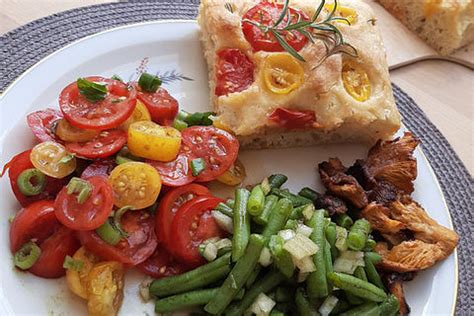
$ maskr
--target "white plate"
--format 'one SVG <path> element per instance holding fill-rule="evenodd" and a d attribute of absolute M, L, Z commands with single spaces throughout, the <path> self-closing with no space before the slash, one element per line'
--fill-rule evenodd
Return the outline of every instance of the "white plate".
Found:
<path fill-rule="evenodd" d="M 162 71 L 175 70 L 195 80 L 175 82 L 166 87 L 179 102 L 181 107 L 189 111 L 202 111 L 208 109 L 208 75 L 198 38 L 198 25 L 192 21 L 166 21 L 131 25 L 114 29 L 85 38 L 70 45 L 47 57 L 24 74 L 0 98 L 0 166 L 4 165 L 15 154 L 32 146 L 35 140 L 26 124 L 25 115 L 31 111 L 47 107 L 57 107 L 58 94 L 64 86 L 82 76 L 95 75 L 109 76 L 117 74 L 128 80 L 144 57 L 148 57 L 148 71 Z M 14 270 L 8 244 L 8 217 L 20 209 L 11 191 L 8 180 L 5 176 L 0 182 L 0 209 L 2 213 L 0 230 L 0 315 L 82 315 L 86 313 L 86 307 L 83 301 L 68 292 L 64 278 L 57 280 L 47 280 Z M 357 145 L 334 145 L 306 148 L 242 152 L 241 158 L 246 166 L 248 175 L 247 183 L 255 183 L 271 173 L 279 172 L 289 175 L 289 189 L 297 190 L 305 185 L 322 190 L 316 168 L 318 163 L 330 157 L 340 157 L 345 165 L 350 165 L 356 158 L 365 157 L 367 148 Z M 412 309 L 412 315 L 449 315 L 453 313 L 457 289 L 457 260 L 455 254 L 427 271 L 419 273 L 415 280 L 405 285 L 407 299 Z M 415 184 L 414 198 L 422 204 L 433 218 L 443 225 L 452 228 L 450 216 L 436 178 L 422 152 L 418 148 L 416 155 L 418 162 L 418 178 Z M 143 315 L 145 311 L 153 315 L 153 304 L 142 304 L 138 295 L 138 283 L 145 277 L 131 270 L 127 275 L 125 296 L 120 315 Z"/>

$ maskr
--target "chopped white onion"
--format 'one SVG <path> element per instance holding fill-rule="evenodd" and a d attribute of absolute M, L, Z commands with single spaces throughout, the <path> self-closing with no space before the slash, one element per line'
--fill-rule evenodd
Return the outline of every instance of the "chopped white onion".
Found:
<path fill-rule="evenodd" d="M 307 237 L 309 237 L 311 234 L 313 230 L 312 228 L 305 225 L 301 223 L 299 223 L 297 227 L 296 232 L 297 234 L 301 234 Z"/>
<path fill-rule="evenodd" d="M 233 233 L 233 222 L 232 218 L 218 211 L 212 211 L 212 214 L 215 220 L 219 227 L 228 232 L 231 234 Z"/>
<path fill-rule="evenodd" d="M 342 227 L 338 226 L 336 226 L 336 240 L 335 245 L 338 250 L 342 251 L 346 251 L 347 249 L 347 245 L 346 241 L 348 233 L 346 229 Z"/>
<path fill-rule="evenodd" d="M 289 252 L 294 260 L 298 261 L 306 257 L 314 255 L 318 251 L 318 247 L 312 240 L 305 236 L 301 234 L 296 234 L 295 237 L 285 242 L 283 248 Z"/>
<path fill-rule="evenodd" d="M 300 283 L 305 282 L 308 277 L 310 273 L 306 272 L 302 272 L 300 270 L 297 277 L 297 282 Z"/>
<path fill-rule="evenodd" d="M 232 242 L 231 240 L 227 238 L 223 238 L 223 239 L 218 240 L 215 244 L 218 250 L 225 248 L 231 248 L 232 246 Z"/>
<path fill-rule="evenodd" d="M 358 266 L 365 266 L 364 259 L 364 253 L 360 251 L 342 251 L 339 257 L 335 260 L 333 268 L 335 272 L 340 272 L 349 274 L 353 274 L 355 270 Z"/>
<path fill-rule="evenodd" d="M 268 316 L 276 304 L 276 302 L 274 301 L 269 297 L 263 293 L 260 293 L 257 297 L 256 299 L 249 308 L 249 312 L 256 315 L 257 316 Z"/>
<path fill-rule="evenodd" d="M 258 261 L 261 266 L 266 267 L 267 267 L 272 264 L 273 260 L 272 256 L 269 249 L 266 247 L 264 247 L 261 252 L 260 254 L 259 261 Z"/>
<path fill-rule="evenodd" d="M 215 244 L 213 243 L 207 243 L 205 247 L 203 252 L 202 255 L 205 259 L 209 261 L 214 261 L 212 260 L 216 259 L 218 250 Z"/>
<path fill-rule="evenodd" d="M 337 304 L 338 302 L 338 298 L 334 296 L 331 295 L 327 297 L 321 305 L 318 311 L 321 315 L 322 316 L 328 316 Z"/>
<path fill-rule="evenodd" d="M 299 271 L 302 273 L 309 273 L 315 271 L 316 271 L 316 267 L 314 263 L 313 258 L 312 256 L 307 256 L 300 260 L 294 260 L 294 263 L 297 268 L 298 266 Z"/>
<path fill-rule="evenodd" d="M 313 216 L 315 212 L 315 209 L 314 204 L 309 204 L 303 209 L 302 213 L 305 219 L 309 221 Z"/>
<path fill-rule="evenodd" d="M 296 233 L 294 231 L 290 229 L 285 229 L 287 230 L 282 230 L 278 232 L 278 235 L 283 238 L 284 241 L 287 241 L 295 237 Z"/>

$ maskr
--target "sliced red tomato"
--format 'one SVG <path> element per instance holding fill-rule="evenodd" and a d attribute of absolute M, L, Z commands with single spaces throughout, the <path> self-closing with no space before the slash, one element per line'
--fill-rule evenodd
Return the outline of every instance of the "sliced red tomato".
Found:
<path fill-rule="evenodd" d="M 216 83 L 215 94 L 218 96 L 226 95 L 231 93 L 245 91 L 254 81 L 254 71 L 255 67 L 253 62 L 249 58 L 248 56 L 238 49 L 228 48 L 221 50 L 217 53 L 216 70 Z"/>
<path fill-rule="evenodd" d="M 94 176 L 103 176 L 107 177 L 116 165 L 115 160 L 111 159 L 100 159 L 102 160 L 97 160 L 95 161 L 84 169 L 81 175 L 81 178 L 88 178 Z"/>
<path fill-rule="evenodd" d="M 59 120 L 63 118 L 62 113 L 58 110 L 47 108 L 47 109 L 36 111 L 31 113 L 27 115 L 27 123 L 31 130 L 38 140 L 42 142 L 49 141 L 60 141 L 56 136 L 54 132 L 54 126 Z"/>
<path fill-rule="evenodd" d="M 176 187 L 188 184 L 194 181 L 195 178 L 192 174 L 189 164 L 190 160 L 188 154 L 181 150 L 176 159 L 172 161 L 168 162 L 163 162 L 151 160 L 146 160 L 146 162 L 155 168 L 158 172 L 160 174 L 163 185 L 172 187 Z"/>
<path fill-rule="evenodd" d="M 171 248 L 171 227 L 175 214 L 182 205 L 197 196 L 211 196 L 211 192 L 204 186 L 197 184 L 189 184 L 187 185 L 178 187 L 169 191 L 161 198 L 156 215 L 156 224 L 155 228 L 158 239 L 163 245 L 169 249 Z"/>
<path fill-rule="evenodd" d="M 70 152 L 74 153 L 81 157 L 92 159 L 108 157 L 116 153 L 126 144 L 127 140 L 127 135 L 124 131 L 116 129 L 116 130 L 103 131 L 95 138 L 87 142 L 81 143 L 66 143 L 66 149 Z"/>
<path fill-rule="evenodd" d="M 177 258 L 192 266 L 196 266 L 205 263 L 205 259 L 200 254 L 198 250 L 199 245 L 204 241 L 210 238 L 217 237 L 222 237 L 226 235 L 215 222 L 211 212 L 223 200 L 215 197 L 205 196 L 198 196 L 184 204 L 176 213 L 172 223 L 171 235 L 173 238 L 171 241 L 171 251 Z"/>
<path fill-rule="evenodd" d="M 190 159 L 201 158 L 205 159 L 205 169 L 196 177 L 196 181 L 201 182 L 207 182 L 215 179 L 227 171 L 237 159 L 239 147 L 239 142 L 233 135 L 223 130 L 210 126 L 193 126 L 182 131 L 182 145 L 183 149 L 190 153 Z"/>
<path fill-rule="evenodd" d="M 53 199 L 56 195 L 62 188 L 68 182 L 69 178 L 58 179 L 46 176 L 46 184 L 45 188 L 42 192 L 37 195 L 33 196 L 26 196 L 22 194 L 18 186 L 17 181 L 18 177 L 24 170 L 29 169 L 34 167 L 30 160 L 30 156 L 31 150 L 27 150 L 13 157 L 10 162 L 5 165 L 2 175 L 7 169 L 10 180 L 10 183 L 15 196 L 21 205 L 25 207 L 33 202 L 42 200 L 47 199 Z"/>
<path fill-rule="evenodd" d="M 135 211 L 128 211 L 122 217 L 121 225 L 124 231 L 129 235 L 122 239 L 117 245 L 113 246 L 105 242 L 97 235 L 95 231 L 79 231 L 78 236 L 81 243 L 84 246 L 90 251 L 106 260 L 118 261 L 125 264 L 133 266 L 140 264 L 153 254 L 158 244 L 154 228 L 154 219 L 148 212 L 140 210 Z"/>
<path fill-rule="evenodd" d="M 92 230 L 97 228 L 103 224 L 107 219 L 112 211 L 114 203 L 113 195 L 113 191 L 106 178 L 99 176 L 90 177 L 86 179 L 92 186 L 92 191 L 88 199 L 82 204 L 78 203 L 77 198 L 77 194 L 67 194 L 68 188 L 64 187 L 57 196 L 54 203 L 56 216 L 59 221 L 68 228 L 75 230 Z"/>
<path fill-rule="evenodd" d="M 135 90 L 129 90 L 126 84 L 118 81 L 97 76 L 84 78 L 90 81 L 107 85 L 108 92 L 104 100 L 95 102 L 90 101 L 80 94 L 76 82 L 73 82 L 63 89 L 59 97 L 59 103 L 62 112 L 70 124 L 78 128 L 101 130 L 111 129 L 117 127 L 131 116 L 136 104 L 136 94 Z"/>
<path fill-rule="evenodd" d="M 263 26 L 273 26 L 281 16 L 283 5 L 275 2 L 262 1 L 258 4 L 246 12 L 242 19 L 242 28 L 245 38 L 251 45 L 255 51 L 262 51 L 275 52 L 284 51 L 284 49 L 271 32 L 267 31 L 247 21 L 251 21 L 257 23 Z M 297 51 L 301 50 L 306 44 L 308 40 L 303 34 L 295 30 L 290 31 L 279 32 L 289 45 Z M 288 13 L 280 24 L 281 28 L 290 23 L 293 24 L 299 21 L 308 21 L 309 19 L 307 15 L 300 10 L 289 8 Z"/>
<path fill-rule="evenodd" d="M 268 115 L 269 120 L 275 123 L 279 126 L 288 129 L 295 129 L 312 127 L 316 121 L 316 116 L 314 111 L 303 111 L 291 110 L 283 108 L 278 108 Z"/>
<path fill-rule="evenodd" d="M 184 264 L 178 261 L 172 254 L 167 251 L 165 247 L 158 245 L 157 249 L 155 250 L 154 254 L 145 261 L 137 266 L 138 269 L 144 273 L 156 279 L 181 274 L 191 269 Z"/>
<path fill-rule="evenodd" d="M 147 108 L 150 114 L 153 121 L 161 125 L 171 125 L 178 112 L 178 103 L 176 99 L 171 96 L 167 90 L 161 87 L 155 92 L 153 93 L 146 92 L 141 90 L 139 86 L 136 83 L 135 86 L 137 90 L 137 97 Z"/>

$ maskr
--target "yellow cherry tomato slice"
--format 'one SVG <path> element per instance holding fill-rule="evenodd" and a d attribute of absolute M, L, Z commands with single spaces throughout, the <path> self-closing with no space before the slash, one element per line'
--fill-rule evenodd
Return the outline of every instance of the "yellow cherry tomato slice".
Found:
<path fill-rule="evenodd" d="M 52 141 L 47 141 L 36 145 L 32 150 L 30 155 L 30 159 L 35 168 L 36 168 L 45 174 L 51 177 L 60 179 L 65 177 L 74 172 L 76 165 L 76 158 L 68 152 L 62 145 Z"/>
<path fill-rule="evenodd" d="M 181 144 L 181 134 L 178 130 L 171 127 L 162 126 L 150 121 L 142 121 L 131 124 L 128 130 L 128 147 L 131 153 L 136 156 L 164 162 L 172 161 L 177 157 Z"/>
<path fill-rule="evenodd" d="M 342 78 L 344 87 L 348 94 L 352 96 L 356 100 L 362 102 L 366 101 L 370 97 L 371 91 L 371 84 L 368 76 L 366 72 L 359 66 L 349 61 L 345 61 L 343 65 L 342 72 Z"/>
<path fill-rule="evenodd" d="M 262 71 L 263 79 L 268 90 L 277 94 L 287 94 L 298 88 L 304 82 L 304 69 L 296 59 L 287 53 L 274 53 L 265 58 Z"/>
<path fill-rule="evenodd" d="M 144 121 L 151 121 L 151 116 L 148 110 L 144 104 L 139 100 L 137 98 L 136 106 L 132 114 L 125 122 L 121 124 L 120 128 L 125 131 L 128 131 L 130 125 L 135 122 Z"/>
<path fill-rule="evenodd" d="M 65 119 L 61 119 L 58 123 L 55 133 L 61 140 L 69 142 L 86 142 L 93 139 L 99 135 L 100 131 L 96 130 L 89 130 L 78 128 L 73 126 Z"/>
<path fill-rule="evenodd" d="M 357 13 L 354 9 L 347 7 L 339 5 L 338 5 L 334 14 L 335 17 L 341 17 L 346 19 L 347 21 L 343 20 L 339 20 L 338 22 L 352 25 L 353 24 L 357 22 Z M 326 4 L 325 7 L 327 11 L 332 12 L 334 9 L 334 4 Z"/>
<path fill-rule="evenodd" d="M 124 266 L 120 263 L 113 261 L 99 263 L 93 266 L 88 275 L 87 290 L 88 304 L 87 302 L 88 314 L 90 316 L 110 316 L 117 315 L 122 303 L 124 295 Z"/>
<path fill-rule="evenodd" d="M 244 166 L 238 158 L 234 163 L 225 173 L 218 177 L 217 178 L 218 181 L 224 184 L 231 186 L 235 186 L 239 184 L 243 181 L 246 176 L 246 171 Z"/>
<path fill-rule="evenodd" d="M 140 162 L 128 162 L 119 165 L 113 169 L 109 177 L 109 183 L 111 184 L 114 194 L 114 204 L 118 207 L 131 206 L 136 209 L 142 209 L 150 206 L 156 201 L 161 189 L 161 179 L 157 170 L 148 164 Z"/>
<path fill-rule="evenodd" d="M 73 256 L 73 259 L 82 262 L 81 270 L 66 269 L 66 281 L 69 289 L 75 294 L 84 299 L 88 298 L 87 292 L 87 288 L 88 276 L 90 272 L 94 265 L 100 261 L 98 257 L 85 249 L 84 247 L 80 247 Z"/>

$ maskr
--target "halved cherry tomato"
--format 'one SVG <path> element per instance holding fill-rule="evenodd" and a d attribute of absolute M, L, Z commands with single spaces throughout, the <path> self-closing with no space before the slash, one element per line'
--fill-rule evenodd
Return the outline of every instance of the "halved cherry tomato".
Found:
<path fill-rule="evenodd" d="M 30 154 L 30 159 L 35 168 L 36 168 L 48 176 L 59 179 L 63 178 L 71 174 L 76 169 L 76 158 L 69 153 L 63 145 L 52 141 L 47 141 L 38 144 L 33 148 Z"/>
<path fill-rule="evenodd" d="M 24 207 L 36 201 L 48 199 L 53 199 L 56 195 L 68 181 L 68 178 L 58 179 L 46 176 L 46 184 L 44 190 L 37 195 L 31 196 L 26 196 L 22 194 L 18 186 L 17 181 L 18 177 L 23 171 L 34 167 L 30 160 L 31 150 L 27 150 L 13 157 L 10 162 L 5 165 L 4 172 L 8 170 L 11 187 L 15 196 L 21 205 Z"/>
<path fill-rule="evenodd" d="M 74 230 L 92 230 L 97 228 L 105 222 L 112 211 L 114 204 L 112 188 L 104 177 L 98 176 L 85 179 L 92 185 L 92 191 L 85 202 L 79 203 L 77 198 L 77 194 L 68 194 L 68 187 L 66 186 L 60 191 L 55 200 L 55 213 L 58 220 L 64 225 Z"/>
<path fill-rule="evenodd" d="M 155 92 L 153 93 L 142 91 L 138 85 L 139 84 L 134 84 L 137 91 L 137 97 L 147 108 L 152 120 L 153 121 L 161 125 L 171 125 L 178 112 L 178 104 L 177 100 L 170 95 L 167 90 L 161 87 Z"/>
<path fill-rule="evenodd" d="M 66 143 L 67 150 L 78 155 L 79 156 L 91 159 L 102 158 L 108 157 L 114 154 L 120 150 L 126 143 L 127 139 L 126 133 L 121 130 L 116 129 L 114 130 L 102 131 L 97 137 L 87 142 L 81 143 L 76 142 L 72 143 Z"/>
<path fill-rule="evenodd" d="M 58 121 L 64 117 L 60 111 L 54 109 L 46 108 L 46 109 L 33 112 L 27 115 L 27 122 L 34 135 L 42 142 L 47 141 L 56 141 L 58 140 L 54 132 L 54 126 Z"/>
<path fill-rule="evenodd" d="M 308 128 L 313 126 L 316 121 L 316 117 L 314 111 L 305 111 L 291 110 L 283 108 L 278 108 L 268 115 L 269 120 L 275 123 L 279 126 L 287 129 L 291 129 Z"/>
<path fill-rule="evenodd" d="M 132 114 L 120 127 L 123 131 L 128 131 L 129 126 L 133 123 L 140 121 L 151 121 L 151 116 L 146 106 L 139 100 L 137 100 L 135 109 L 134 110 Z"/>
<path fill-rule="evenodd" d="M 211 212 L 218 204 L 224 200 L 215 197 L 205 196 L 198 196 L 181 206 L 176 213 L 172 223 L 171 236 L 173 236 L 170 242 L 172 247 L 170 250 L 180 259 L 192 266 L 203 264 L 205 260 L 200 254 L 198 250 L 199 245 L 204 241 L 213 237 L 223 237 L 225 234 L 216 223 Z"/>
<path fill-rule="evenodd" d="M 300 87 L 304 80 L 304 72 L 303 68 L 296 59 L 287 53 L 275 53 L 266 57 L 262 68 L 262 76 L 267 89 L 272 92 L 278 94 L 287 94 L 295 90 Z"/>
<path fill-rule="evenodd" d="M 170 241 L 172 239 L 170 235 L 172 222 L 176 213 L 181 206 L 190 200 L 197 196 L 211 196 L 211 192 L 204 186 L 197 184 L 190 184 L 175 188 L 169 191 L 161 198 L 156 216 L 156 232 L 158 239 L 163 245 L 169 249 L 171 248 Z"/>
<path fill-rule="evenodd" d="M 86 142 L 93 139 L 99 135 L 100 131 L 94 130 L 88 130 L 72 126 L 66 119 L 60 119 L 57 124 L 55 134 L 62 140 L 68 142 Z"/>
<path fill-rule="evenodd" d="M 88 276 L 94 265 L 100 261 L 99 257 L 88 251 L 85 247 L 81 247 L 73 254 L 73 259 L 83 263 L 80 270 L 66 269 L 66 281 L 69 289 L 75 294 L 82 298 L 87 299 L 88 296 L 87 289 Z"/>
<path fill-rule="evenodd" d="M 107 260 L 112 260 L 121 262 L 125 264 L 134 266 L 144 261 L 154 253 L 158 242 L 156 236 L 154 226 L 154 219 L 148 212 L 140 210 L 135 211 L 128 211 L 122 216 L 121 223 L 122 229 L 129 235 L 121 240 L 117 245 L 113 246 L 103 241 L 95 231 L 79 231 L 77 234 L 82 245 L 95 254 Z"/>
<path fill-rule="evenodd" d="M 350 61 L 345 61 L 343 65 L 342 74 L 342 79 L 345 90 L 350 95 L 356 100 L 360 102 L 364 102 L 370 97 L 371 93 L 371 83 L 367 73 L 362 67 L 354 62 Z"/>
<path fill-rule="evenodd" d="M 231 186 L 235 186 L 241 183 L 245 179 L 246 175 L 246 171 L 244 166 L 238 158 L 234 163 L 225 173 L 220 176 L 216 178 L 216 180 L 224 184 Z"/>
<path fill-rule="evenodd" d="M 210 126 L 193 126 L 182 131 L 183 145 L 183 149 L 189 152 L 190 157 L 197 158 L 203 158 L 205 161 L 205 169 L 196 177 L 196 181 L 201 182 L 207 182 L 215 179 L 231 167 L 237 158 L 239 147 L 239 143 L 235 137 L 226 131 Z"/>
<path fill-rule="evenodd" d="M 86 178 L 94 176 L 101 176 L 108 177 L 108 176 L 114 168 L 115 168 L 116 164 L 115 160 L 111 159 L 100 159 L 102 160 L 97 160 L 95 161 L 84 169 L 81 175 L 81 178 Z"/>
<path fill-rule="evenodd" d="M 59 102 L 61 110 L 67 120 L 74 126 L 79 128 L 101 130 L 111 129 L 117 127 L 129 118 L 132 114 L 136 104 L 135 90 L 128 90 L 127 85 L 116 80 L 96 76 L 84 78 L 90 81 L 107 85 L 108 93 L 104 100 L 95 102 L 90 101 L 80 94 L 76 82 L 71 83 L 63 89 L 59 97 Z"/>
<path fill-rule="evenodd" d="M 87 304 L 89 316 L 110 316 L 117 315 L 122 303 L 124 295 L 124 268 L 122 264 L 114 261 L 107 262 L 102 262 L 94 265 L 89 274 L 87 284 L 87 294 L 88 300 Z"/>
<path fill-rule="evenodd" d="M 245 91 L 254 81 L 254 71 L 255 67 L 253 62 L 241 51 L 238 49 L 225 48 L 227 49 L 220 50 L 217 54 L 216 69 L 216 83 L 215 94 L 218 96 L 227 95 L 231 93 Z"/>
<path fill-rule="evenodd" d="M 157 170 L 161 177 L 162 183 L 167 186 L 173 187 L 177 187 L 188 184 L 194 181 L 195 177 L 193 176 L 189 165 L 190 159 L 187 154 L 181 149 L 178 155 L 175 160 L 168 162 L 162 162 L 151 160 L 146 160 L 146 164 L 147 163 L 152 166 Z"/>
<path fill-rule="evenodd" d="M 338 4 L 334 15 L 334 16 L 339 17 L 341 17 L 347 19 L 347 21 L 343 20 L 338 20 L 337 22 L 351 25 L 357 22 L 357 16 L 358 18 L 357 12 L 353 9 L 345 6 L 339 5 Z M 323 7 L 329 12 L 331 12 L 334 10 L 335 4 L 327 4 Z"/>
<path fill-rule="evenodd" d="M 167 162 L 174 160 L 177 156 L 181 145 L 181 135 L 179 131 L 173 127 L 161 126 L 153 122 L 147 121 L 141 121 L 131 124 L 128 130 L 128 137 L 127 144 L 130 151 L 134 156 Z"/>
<path fill-rule="evenodd" d="M 176 259 L 172 254 L 167 251 L 165 247 L 158 245 L 157 249 L 155 250 L 154 254 L 145 261 L 137 266 L 138 269 L 144 273 L 156 279 L 181 274 L 189 270 L 190 268 L 181 262 Z"/>
<path fill-rule="evenodd" d="M 146 163 L 138 162 L 128 162 L 119 165 L 112 171 L 109 177 L 109 182 L 113 190 L 114 202 L 117 207 L 131 206 L 136 209 L 143 209 L 154 204 L 161 190 L 161 179 L 159 174 L 156 169 Z"/>
<path fill-rule="evenodd" d="M 273 26 L 280 16 L 282 11 L 283 5 L 275 2 L 262 1 L 245 13 L 242 19 L 242 28 L 245 38 L 252 46 L 255 51 L 264 51 L 273 52 L 284 51 L 284 49 L 272 34 L 245 20 L 249 20 L 260 24 L 263 26 Z M 294 29 L 293 31 L 285 31 L 282 35 L 290 46 L 297 51 L 301 50 L 306 44 L 308 40 L 304 35 Z M 282 27 L 290 23 L 294 24 L 298 21 L 308 21 L 309 19 L 305 13 L 297 9 L 289 8 L 288 11 L 289 14 L 285 17 L 281 23 Z"/>

